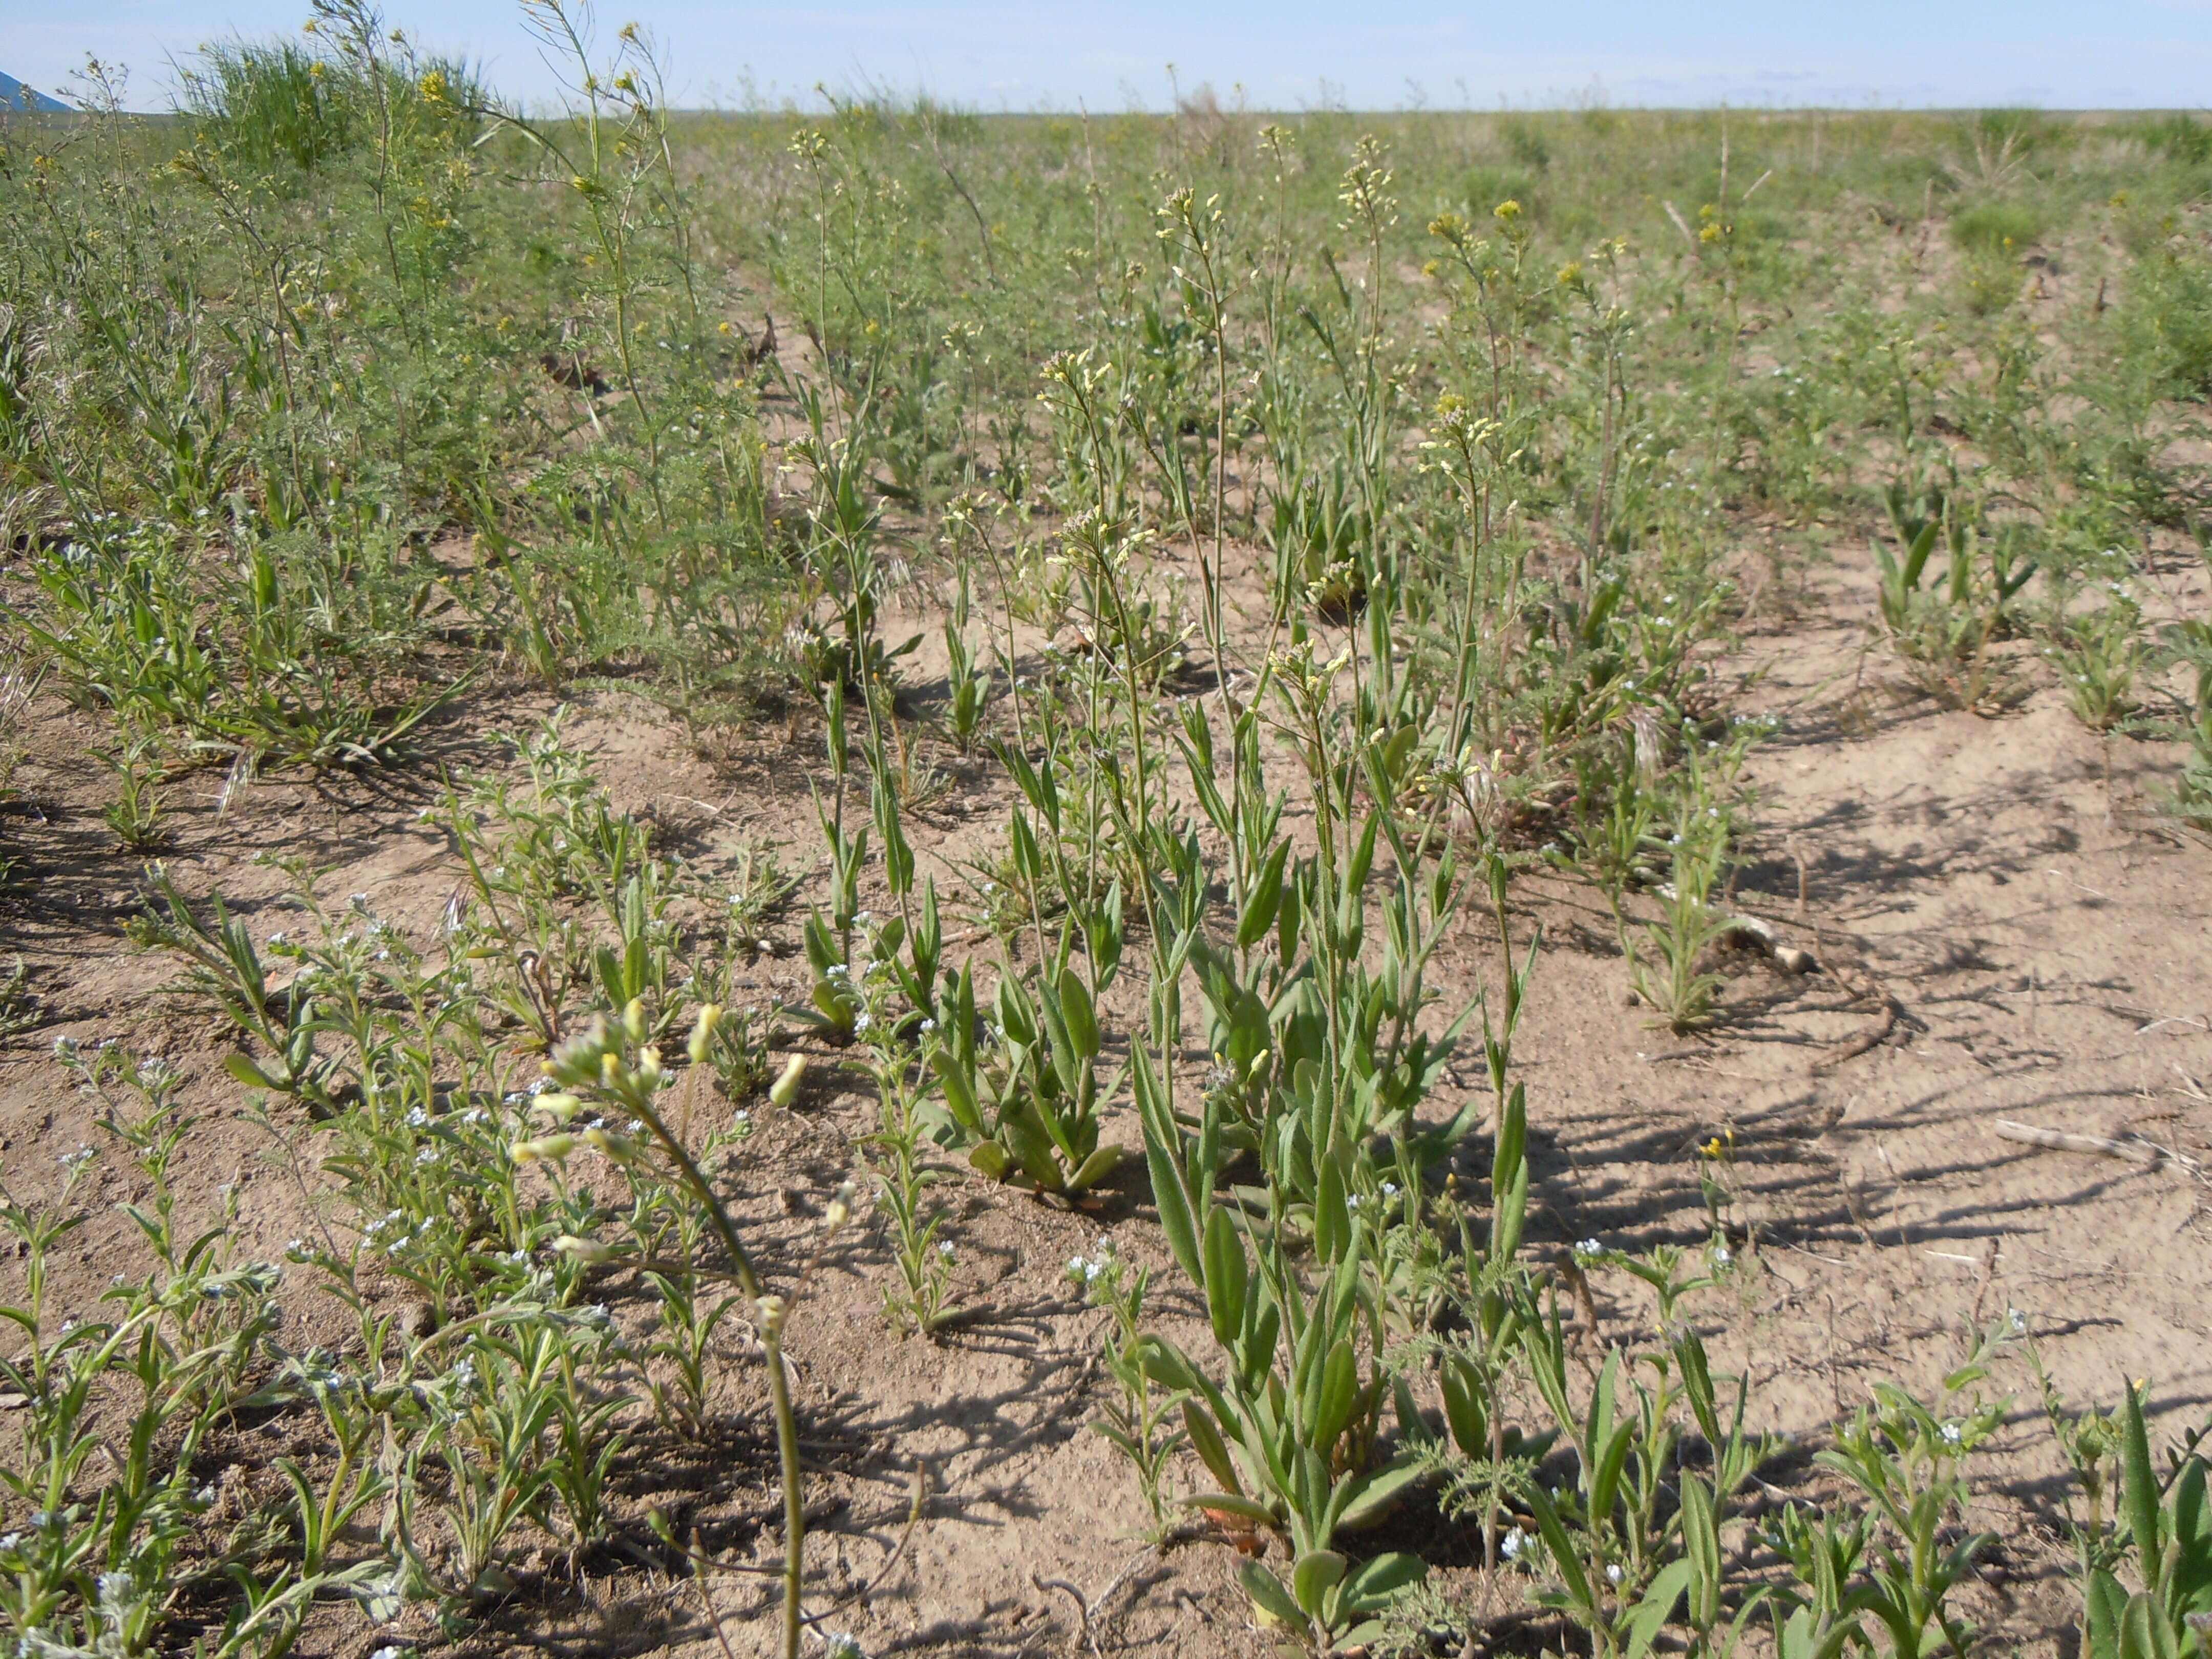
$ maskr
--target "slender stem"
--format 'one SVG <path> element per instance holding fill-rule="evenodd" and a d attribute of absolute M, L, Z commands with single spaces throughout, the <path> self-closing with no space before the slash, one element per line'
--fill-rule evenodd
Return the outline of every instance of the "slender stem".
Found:
<path fill-rule="evenodd" d="M 772 1408 L 777 1422 L 787 1534 L 784 1571 L 783 1659 L 799 1659 L 802 1627 L 803 1550 L 805 1523 L 804 1497 L 798 1440 L 780 1329 L 772 1329 L 775 1322 L 763 1321 L 763 1345 L 767 1356 Z"/>

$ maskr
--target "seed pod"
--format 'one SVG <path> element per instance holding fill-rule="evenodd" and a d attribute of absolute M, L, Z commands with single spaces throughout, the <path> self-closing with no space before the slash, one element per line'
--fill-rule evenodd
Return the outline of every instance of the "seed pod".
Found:
<path fill-rule="evenodd" d="M 552 1249 L 587 1266 L 602 1264 L 611 1259 L 614 1253 L 611 1247 L 597 1240 L 588 1239 L 568 1234 L 562 1234 L 552 1242 Z"/>

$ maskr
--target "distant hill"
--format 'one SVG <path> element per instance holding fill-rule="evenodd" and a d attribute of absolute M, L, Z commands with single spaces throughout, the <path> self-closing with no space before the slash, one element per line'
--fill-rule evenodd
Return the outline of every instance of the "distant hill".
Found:
<path fill-rule="evenodd" d="M 0 72 L 0 104 L 12 109 L 44 112 L 59 112 L 67 111 L 68 106 L 55 99 L 39 92 L 4 72 Z"/>

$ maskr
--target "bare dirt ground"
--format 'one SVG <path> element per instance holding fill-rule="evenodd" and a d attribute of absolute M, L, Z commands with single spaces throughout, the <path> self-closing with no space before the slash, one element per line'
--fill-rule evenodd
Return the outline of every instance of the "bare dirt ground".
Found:
<path fill-rule="evenodd" d="M 1603 902 L 1567 879 L 1534 876 L 1516 886 L 1516 944 L 1540 925 L 1546 940 L 1516 1058 L 1528 1085 L 1537 1200 L 1530 1249 L 1556 1265 L 1581 1238 L 1632 1249 L 1710 1237 L 1698 1147 L 1733 1133 L 1735 1271 L 1687 1305 L 1723 1366 L 1749 1371 L 1752 1420 L 1811 1442 L 1886 1376 L 1931 1390 L 1960 1351 L 1961 1322 L 2015 1309 L 2073 1401 L 2112 1402 L 2125 1377 L 2149 1376 L 2172 1429 L 2212 1402 L 2205 1172 L 2212 1154 L 2212 852 L 2158 819 L 2150 793 L 2176 766 L 2169 747 L 2086 732 L 2036 664 L 2027 700 L 1994 720 L 1947 710 L 1893 686 L 1885 653 L 1863 653 L 1871 589 L 1856 568 L 1818 577 L 1786 629 L 1747 635 L 1718 669 L 1739 684 L 1737 707 L 1781 720 L 1751 763 L 1759 836 L 1735 899 L 1819 963 L 1800 977 L 1748 953 L 1732 963 L 1728 1018 L 1705 1038 L 1672 1037 L 1624 1002 L 1625 973 Z M 1262 1654 L 1227 1546 L 1197 1535 L 1155 1553 L 1133 1478 L 1088 1424 L 1101 1397 L 1100 1312 L 1084 1310 L 1063 1266 L 1108 1231 L 1126 1256 L 1162 1265 L 1156 1308 L 1170 1327 L 1189 1322 L 1133 1162 L 1081 1213 L 970 1180 L 951 1184 L 958 1290 L 975 1311 L 937 1341 L 892 1338 L 878 1313 L 890 1256 L 872 1227 L 845 1234 L 806 1282 L 791 1327 L 811 1474 L 810 1610 L 874 1654 Z M 58 1157 L 99 1137 L 48 1048 L 57 1036 L 120 1039 L 177 1063 L 204 1117 L 181 1162 L 183 1201 L 215 1211 L 226 1185 L 240 1193 L 239 1245 L 272 1261 L 313 1219 L 298 1183 L 220 1066 L 231 1038 L 157 995 L 171 969 L 125 942 L 139 872 L 101 824 L 107 774 L 85 763 L 89 718 L 42 703 L 4 836 L 19 867 L 0 939 L 27 961 L 45 1022 L 0 1048 L 0 1153 L 19 1198 L 52 1191 Z M 382 780 L 263 781 L 222 808 L 220 772 L 182 780 L 169 866 L 189 892 L 222 891 L 261 935 L 289 924 L 264 850 L 310 860 L 326 897 L 366 890 L 383 915 L 426 937 L 454 884 L 441 836 L 415 823 L 436 768 Z M 787 842 L 793 868 L 813 869 L 813 730 L 749 729 L 704 758 L 647 705 L 605 693 L 582 702 L 575 724 L 622 806 L 651 817 L 663 842 L 708 867 L 739 836 Z M 714 1583 L 712 1613 L 692 1584 L 615 1557 L 571 1584 L 543 1560 L 471 1644 L 567 1655 L 769 1651 L 770 1583 L 738 1571 Z M 2051 1650 L 2073 1615 L 2053 1510 L 2059 1466 L 2024 1365 L 1999 1377 L 2019 1399 L 1984 1473 L 1984 1524 L 2000 1535 L 1967 1606 L 2002 1645 Z M 757 1374 L 737 1332 L 727 1344 L 723 1436 L 703 1446 L 641 1435 L 621 1476 L 633 1514 L 658 1504 L 712 1552 L 766 1564 L 781 1547 Z M 736 1178 L 773 1278 L 811 1255 L 819 1205 L 848 1176 L 872 1101 L 822 1067 L 796 1110 L 761 1115 Z M 70 1242 L 55 1296 L 86 1306 L 133 1258 L 128 1223 L 102 1208 Z M 981 769 L 962 774 L 922 845 L 972 848 L 1004 830 L 1010 790 Z M 436 759 L 456 769 L 502 764 L 498 745 L 457 734 L 526 726 L 550 704 L 525 690 L 456 709 Z M 1651 1304 L 1626 1275 L 1598 1273 L 1575 1313 L 1589 1352 L 1650 1330 Z M 293 1431 L 283 1418 L 236 1433 L 209 1475 L 249 1494 Z M 1470 915 L 1445 955 L 1446 994 L 1498 969 L 1494 928 Z M 752 986 L 761 1001 L 805 994 L 793 915 Z M 311 1629 L 307 1649 L 355 1658 L 410 1631 L 369 1632 L 349 1612 Z M 1435 1515 L 1397 1518 L 1471 1595 L 1479 1545 L 1444 1541 Z M 2122 1140 L 2132 1157 L 2049 1149 L 1999 1137 L 1998 1121 Z M 1802 1455 L 1767 1469 L 1759 1504 L 1814 1480 Z M 339 1335 L 330 1310 L 301 1299 L 291 1340 Z M 1470 1055 L 1445 1106 L 1486 1085 Z M 124 1175 L 104 1176 L 94 1206 L 130 1197 Z"/>

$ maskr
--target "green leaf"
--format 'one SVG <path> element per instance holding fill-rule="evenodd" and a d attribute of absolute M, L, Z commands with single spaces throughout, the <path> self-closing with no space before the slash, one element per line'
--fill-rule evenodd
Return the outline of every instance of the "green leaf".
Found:
<path fill-rule="evenodd" d="M 1687 1559 L 1677 1559 L 1656 1575 L 1629 1618 L 1629 1639 L 1626 1646 L 1626 1659 L 1641 1659 L 1682 1596 L 1692 1572 Z"/>
<path fill-rule="evenodd" d="M 1350 1237 L 1349 1209 L 1342 1170 L 1338 1158 L 1326 1152 L 1318 1156 L 1317 1189 L 1314 1209 L 1314 1237 L 1316 1255 L 1322 1262 L 1334 1264 L 1342 1258 Z"/>
<path fill-rule="evenodd" d="M 1701 1431 L 1717 1451 L 1726 1443 L 1718 1422 L 1716 1399 L 1706 1354 L 1701 1340 L 1694 1330 L 1686 1329 L 1674 1346 L 1685 1389 Z"/>
<path fill-rule="evenodd" d="M 1461 1355 L 1446 1354 L 1440 1370 L 1439 1380 L 1447 1423 L 1455 1444 L 1468 1457 L 1486 1460 L 1491 1454 L 1483 1382 L 1471 1362 Z"/>
<path fill-rule="evenodd" d="M 2170 1488 L 2168 1502 L 2170 1534 L 2166 1541 L 2172 1561 L 2166 1576 L 2166 1596 L 2169 1605 L 2191 1611 L 2212 1611 L 2212 1504 L 2208 1504 L 2206 1464 L 2201 1457 L 2191 1455 Z"/>
<path fill-rule="evenodd" d="M 1187 1398 L 1182 1404 L 1182 1417 L 1192 1446 L 1215 1480 L 1227 1492 L 1241 1495 L 1242 1486 L 1228 1449 L 1210 1413 L 1198 1401 Z"/>
<path fill-rule="evenodd" d="M 1303 1632 L 1306 1626 L 1305 1618 L 1291 1592 L 1273 1572 L 1257 1562 L 1247 1560 L 1240 1566 L 1239 1579 L 1264 1623 L 1279 1623 Z"/>
<path fill-rule="evenodd" d="M 1143 1129 L 1150 1183 L 1164 1233 L 1172 1253 L 1193 1285 L 1202 1287 L 1205 1281 L 1196 1220 L 1180 1164 L 1181 1134 L 1168 1108 L 1148 1050 L 1141 1044 L 1133 1043 L 1133 1084 Z"/>
<path fill-rule="evenodd" d="M 1079 975 L 1071 969 L 1060 974 L 1057 985 L 1060 1012 L 1073 1049 L 1085 1060 L 1095 1059 L 1100 1049 L 1100 1033 L 1092 1001 Z"/>
<path fill-rule="evenodd" d="M 1857 1616 L 1832 1623 L 1826 1613 L 1816 1617 L 1811 1608 L 1801 1607 L 1790 1616 L 1778 1635 L 1776 1659 L 1838 1659 L 1847 1644 L 1859 1632 Z"/>
<path fill-rule="evenodd" d="M 234 1079 L 247 1086 L 276 1091 L 282 1086 L 275 1082 L 246 1054 L 234 1052 L 224 1057 L 223 1065 Z"/>
<path fill-rule="evenodd" d="M 2154 1591 L 2161 1588 L 2158 1577 L 2164 1547 L 2160 1528 L 2160 1491 L 2152 1464 L 2141 1395 L 2132 1385 L 2124 1389 L 2122 1447 L 2123 1505 L 2147 1587 Z"/>
<path fill-rule="evenodd" d="M 1574 1607 L 1595 1613 L 1599 1605 L 1576 1549 L 1549 1496 L 1540 1480 L 1530 1484 L 1526 1496 L 1541 1536 Z"/>
<path fill-rule="evenodd" d="M 1903 587 L 1908 591 L 1917 591 L 1926 563 L 1936 544 L 1941 526 L 1938 522 L 1930 521 L 1915 536 L 1908 548 L 1901 574 Z"/>
<path fill-rule="evenodd" d="M 969 1150 L 969 1158 L 971 1166 L 989 1179 L 995 1181 L 1004 1181 L 1012 1166 L 1012 1160 L 1004 1146 L 994 1140 L 984 1140 Z"/>
<path fill-rule="evenodd" d="M 1205 1279 L 1203 1286 L 1216 1339 L 1224 1349 L 1233 1347 L 1244 1323 L 1249 1269 L 1243 1241 L 1228 1205 L 1213 1208 L 1206 1222 L 1204 1245 Z"/>
<path fill-rule="evenodd" d="M 1687 1595 L 1689 1621 L 1700 1631 L 1710 1631 L 1719 1618 L 1723 1571 L 1717 1516 L 1713 1502 L 1702 1479 L 1686 1472 L 1680 1478 L 1684 1560 L 1688 1569 Z"/>
<path fill-rule="evenodd" d="M 1626 1419 L 1618 1424 L 1601 1450 L 1589 1485 L 1589 1512 L 1593 1523 L 1611 1518 L 1626 1460 L 1634 1442 L 1636 1425 L 1632 1420 Z"/>
<path fill-rule="evenodd" d="M 1278 842 L 1261 871 L 1238 922 L 1236 942 L 1240 950 L 1249 950 L 1261 939 L 1273 923 L 1281 902 L 1283 873 L 1291 843 L 1286 840 Z"/>
<path fill-rule="evenodd" d="M 2128 1602 L 2127 1592 L 2110 1572 L 2100 1569 L 2090 1572 L 2084 1592 L 2085 1653 L 2087 1659 L 2119 1659 L 2121 1629 Z"/>
<path fill-rule="evenodd" d="M 1194 1394 L 1200 1390 L 1201 1380 L 1188 1358 L 1176 1346 L 1159 1337 L 1148 1334 L 1137 1339 L 1137 1357 L 1139 1368 L 1147 1378 L 1163 1384 L 1173 1391 Z"/>
<path fill-rule="evenodd" d="M 1358 1479 L 1349 1488 L 1337 1522 L 1337 1530 L 1355 1533 L 1378 1523 L 1398 1504 L 1407 1491 L 1422 1479 L 1422 1469 L 1412 1463 L 1392 1463 Z"/>
<path fill-rule="evenodd" d="M 983 1137 L 988 1132 L 981 1117 L 979 1103 L 964 1068 L 949 1050 L 938 1047 L 930 1052 L 929 1060 L 940 1082 L 950 1113 L 961 1129 L 972 1137 Z"/>
<path fill-rule="evenodd" d="M 1097 1147 L 1082 1163 L 1066 1182 L 1065 1190 L 1071 1194 L 1080 1194 L 1087 1190 L 1115 1169 L 1126 1155 L 1126 1149 L 1117 1144 L 1109 1143 Z"/>
<path fill-rule="evenodd" d="M 1326 1594 L 1344 1578 L 1349 1565 L 1345 1557 L 1333 1550 L 1317 1549 L 1301 1554 L 1292 1566 L 1291 1586 L 1295 1603 L 1311 1619 L 1319 1620 L 1322 1614 Z"/>
<path fill-rule="evenodd" d="M 1355 1354 L 1350 1341 L 1340 1340 L 1329 1351 L 1323 1364 L 1316 1418 L 1311 1426 L 1313 1449 L 1328 1454 L 1348 1425 L 1359 1392 Z"/>
<path fill-rule="evenodd" d="M 1509 1261 L 1517 1251 L 1524 1222 L 1529 1185 L 1529 1171 L 1525 1155 L 1526 1127 L 1525 1086 L 1516 1083 L 1508 1096 L 1501 1113 L 1493 1155 L 1493 1208 L 1491 1226 L 1490 1258 L 1492 1262 Z"/>
<path fill-rule="evenodd" d="M 2179 1646 L 2172 1626 L 2154 1595 L 2147 1591 L 2130 1597 L 2121 1620 L 2119 1649 L 2120 1659 L 2179 1659 Z"/>
<path fill-rule="evenodd" d="M 1343 1613 L 1354 1616 L 1376 1612 L 1389 1606 L 1405 1589 L 1425 1577 L 1428 1563 L 1411 1553 L 1390 1552 L 1370 1559 L 1351 1575 L 1340 1601 Z"/>

